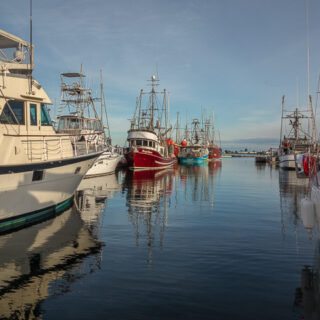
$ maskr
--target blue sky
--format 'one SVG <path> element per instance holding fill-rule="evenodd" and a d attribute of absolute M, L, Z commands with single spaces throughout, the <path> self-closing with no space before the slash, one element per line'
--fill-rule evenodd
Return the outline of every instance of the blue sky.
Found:
<path fill-rule="evenodd" d="M 189 118 L 201 118 L 201 108 L 215 109 L 216 125 L 220 131 L 222 140 L 233 140 L 255 138 L 278 138 L 280 129 L 281 97 L 285 93 L 287 105 L 296 106 L 296 90 L 298 78 L 300 103 L 306 106 L 307 96 L 306 33 L 305 0 L 156 0 L 63 0 L 33 0 L 33 41 L 35 45 L 35 77 L 44 87 L 54 102 L 59 103 L 60 72 L 78 71 L 82 63 L 89 85 L 99 87 L 99 69 L 103 70 L 104 85 L 113 142 L 122 145 L 125 141 L 130 118 L 134 111 L 136 98 L 141 88 L 147 89 L 147 80 L 155 71 L 157 62 L 162 89 L 166 88 L 170 93 L 170 108 L 172 123 L 179 111 L 183 118 L 188 109 Z M 28 40 L 29 36 L 29 0 L 11 0 L 1 2 L 0 19 L 0 28 Z M 315 102 L 320 65 L 320 1 L 309 0 L 310 40 L 310 88 Z"/>

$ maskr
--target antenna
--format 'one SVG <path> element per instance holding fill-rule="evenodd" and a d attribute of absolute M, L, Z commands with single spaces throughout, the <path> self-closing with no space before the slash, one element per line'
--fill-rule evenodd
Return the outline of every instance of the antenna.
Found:
<path fill-rule="evenodd" d="M 310 89 L 310 54 L 309 31 L 309 11 L 308 0 L 306 0 L 306 21 L 307 45 L 307 79 L 308 93 L 307 91 L 308 97 L 308 101 L 309 103 Z"/>
<path fill-rule="evenodd" d="M 29 94 L 32 94 L 32 78 L 33 60 L 33 52 L 32 35 L 32 0 L 30 0 L 30 43 L 29 60 L 30 66 L 29 83 Z"/>
<path fill-rule="evenodd" d="M 33 52 L 32 45 L 32 0 L 30 0 L 30 50 L 31 50 L 29 55 L 31 68 L 32 68 L 33 60 L 33 54 L 32 50 Z"/>
<path fill-rule="evenodd" d="M 157 79 L 159 79 L 158 68 L 158 61 L 156 61 L 156 75 Z"/>

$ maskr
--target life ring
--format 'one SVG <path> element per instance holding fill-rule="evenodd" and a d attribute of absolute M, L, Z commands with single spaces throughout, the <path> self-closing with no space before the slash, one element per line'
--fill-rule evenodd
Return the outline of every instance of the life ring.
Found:
<path fill-rule="evenodd" d="M 310 176 L 310 174 L 315 172 L 315 158 L 313 156 L 309 156 L 309 154 L 304 154 L 302 160 L 304 171 L 307 176 Z"/>

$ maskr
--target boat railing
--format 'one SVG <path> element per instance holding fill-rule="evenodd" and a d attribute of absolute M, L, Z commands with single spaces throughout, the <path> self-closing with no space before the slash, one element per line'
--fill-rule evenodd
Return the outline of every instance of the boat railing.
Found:
<path fill-rule="evenodd" d="M 21 141 L 24 151 L 28 158 L 31 162 L 36 161 L 41 161 L 58 160 L 73 157 L 83 156 L 103 151 L 105 147 L 103 144 L 99 144 L 96 140 L 90 141 L 86 138 L 80 141 L 79 140 L 79 136 L 75 135 L 14 135 L 4 134 L 7 136 L 22 137 Z M 16 147 L 16 152 L 19 152 Z"/>

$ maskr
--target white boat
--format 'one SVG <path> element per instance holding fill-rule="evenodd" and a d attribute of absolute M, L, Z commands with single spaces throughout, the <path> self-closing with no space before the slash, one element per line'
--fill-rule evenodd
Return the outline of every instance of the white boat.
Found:
<path fill-rule="evenodd" d="M 89 170 L 85 176 L 85 178 L 89 178 L 91 177 L 103 175 L 110 174 L 114 173 L 119 163 L 122 158 L 122 156 L 117 153 L 113 152 L 104 152 L 95 162 Z"/>
<path fill-rule="evenodd" d="M 291 154 L 283 154 L 279 156 L 279 164 L 280 168 L 289 169 L 295 170 L 296 166 L 295 161 L 295 157 L 294 153 L 289 153 Z"/>
<path fill-rule="evenodd" d="M 315 144 L 315 121 L 312 108 L 311 97 L 309 97 L 309 110 L 305 111 L 305 110 L 302 111 L 297 108 L 293 111 L 284 109 L 284 95 L 282 101 L 282 107 L 281 126 L 280 135 L 279 158 L 279 166 L 283 169 L 295 169 L 300 170 L 302 169 L 296 160 L 298 156 L 307 152 L 310 152 Z M 312 132 L 308 133 L 308 121 L 312 121 Z M 283 135 L 285 129 L 287 129 L 287 135 Z M 285 127 L 284 121 L 287 120 L 287 127 Z"/>
<path fill-rule="evenodd" d="M 4 232 L 33 223 L 65 210 L 72 204 L 74 193 L 83 177 L 102 151 L 97 144 L 94 148 L 84 150 L 80 147 L 77 135 L 63 134 L 57 134 L 51 122 L 47 108 L 52 102 L 40 84 L 32 76 L 33 66 L 33 45 L 19 38 L 4 31 L 0 30 L 0 146 L 3 154 L 0 160 L 0 232 Z M 30 59 L 29 63 L 25 62 L 27 55 Z"/>
<path fill-rule="evenodd" d="M 104 102 L 103 94 L 102 79 L 101 82 L 101 98 L 94 98 L 91 93 L 91 89 L 85 88 L 83 79 L 85 77 L 81 69 L 80 73 L 61 73 L 61 100 L 59 109 L 58 124 L 57 132 L 62 133 L 77 134 L 87 150 L 97 145 L 101 146 L 105 150 L 88 171 L 84 177 L 89 177 L 113 173 L 121 159 L 121 155 L 115 152 L 111 144 L 111 137 L 108 122 L 106 128 L 103 124 L 103 115 L 105 111 L 106 119 L 108 119 Z M 95 104 L 98 99 L 101 103 L 101 116 L 99 119 Z M 108 138 L 105 133 L 105 129 L 107 128 Z"/>

